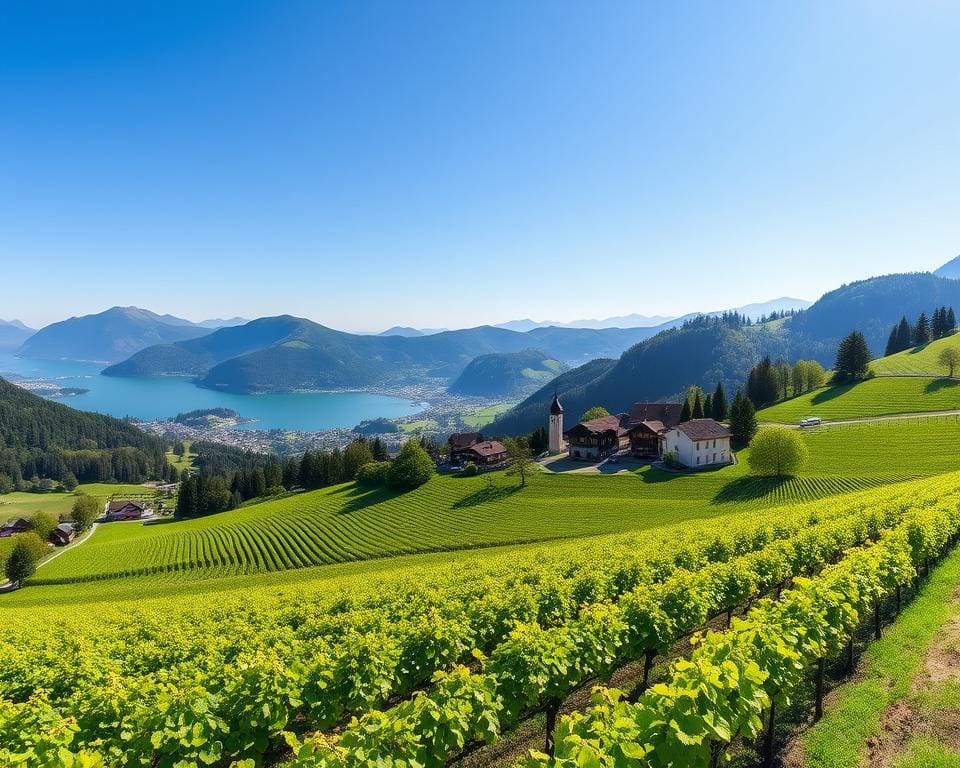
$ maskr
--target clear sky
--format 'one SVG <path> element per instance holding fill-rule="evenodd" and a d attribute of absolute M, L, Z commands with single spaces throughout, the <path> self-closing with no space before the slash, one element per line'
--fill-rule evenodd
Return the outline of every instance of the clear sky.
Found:
<path fill-rule="evenodd" d="M 960 4 L 953 2 L 533 2 L 187 1 L 5 0 L 0 6 L 0 211 L 1 315 L 36 325 L 122 303 L 193 318 L 293 313 L 344 329 L 379 329 L 393 324 L 459 327 L 522 317 L 563 320 L 630 313 L 681 314 L 789 295 L 812 299 L 843 282 L 880 273 L 931 269 L 960 253 Z"/>

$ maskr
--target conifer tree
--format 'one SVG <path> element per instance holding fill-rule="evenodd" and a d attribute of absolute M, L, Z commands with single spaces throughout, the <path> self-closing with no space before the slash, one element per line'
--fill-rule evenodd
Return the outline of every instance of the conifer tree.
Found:
<path fill-rule="evenodd" d="M 946 321 L 946 334 L 953 334 L 956 328 L 956 320 L 953 308 L 949 307 L 947 310 Z"/>
<path fill-rule="evenodd" d="M 913 339 L 914 345 L 919 345 L 924 344 L 930 341 L 930 332 L 929 323 L 925 312 L 921 312 L 913 331 Z"/>
<path fill-rule="evenodd" d="M 703 414 L 705 418 L 712 418 L 712 397 L 710 393 L 706 393 L 703 408 Z"/>
<path fill-rule="evenodd" d="M 720 422 L 728 417 L 728 406 L 724 390 L 722 383 L 718 382 L 716 389 L 713 396 L 711 417 Z"/>
<path fill-rule="evenodd" d="M 908 320 L 903 316 L 897 328 L 897 346 L 896 351 L 899 352 L 910 348 L 912 344 L 913 332 Z"/>
<path fill-rule="evenodd" d="M 897 334 L 898 326 L 896 323 L 891 330 L 885 349 L 884 356 L 889 356 L 899 351 L 897 347 Z"/>
<path fill-rule="evenodd" d="M 837 382 L 855 381 L 865 379 L 869 373 L 870 353 L 863 334 L 858 331 L 853 331 L 840 342 L 834 367 L 835 372 L 834 377 Z"/>
<path fill-rule="evenodd" d="M 691 419 L 700 419 L 704 418 L 703 405 L 700 398 L 699 392 L 696 392 L 694 402 L 691 414 Z"/>
<path fill-rule="evenodd" d="M 685 398 L 680 418 L 680 423 L 689 421 L 691 418 L 691 408 L 689 400 Z"/>
<path fill-rule="evenodd" d="M 750 399 L 738 391 L 730 408 L 730 428 L 733 441 L 742 446 L 748 446 L 757 430 L 757 422 L 754 405 Z"/>

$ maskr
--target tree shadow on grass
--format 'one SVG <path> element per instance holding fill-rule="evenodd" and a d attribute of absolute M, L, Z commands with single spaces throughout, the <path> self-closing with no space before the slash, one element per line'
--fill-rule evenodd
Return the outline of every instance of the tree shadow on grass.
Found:
<path fill-rule="evenodd" d="M 488 485 L 483 487 L 459 500 L 452 505 L 453 508 L 465 508 L 472 507 L 487 503 L 493 503 L 505 500 L 522 489 L 519 484 L 510 486 Z"/>
<path fill-rule="evenodd" d="M 917 354 L 923 351 L 929 346 L 929 342 L 926 342 L 913 347 L 909 350 L 909 354 Z"/>
<path fill-rule="evenodd" d="M 960 386 L 960 379 L 944 377 L 928 382 L 924 389 L 925 393 L 934 393 L 944 389 L 951 389 Z"/>
<path fill-rule="evenodd" d="M 792 478 L 786 477 L 769 477 L 749 476 L 735 479 L 725 485 L 712 499 L 713 504 L 738 503 L 760 499 L 774 492 L 790 482 Z"/>
<path fill-rule="evenodd" d="M 344 505 L 336 514 L 341 515 L 350 513 L 388 500 L 400 495 L 399 491 L 384 487 L 376 488 L 367 488 L 357 485 L 345 487 L 342 493 L 345 499 Z"/>
<path fill-rule="evenodd" d="M 857 382 L 833 386 L 817 394 L 810 400 L 813 405 L 822 404 L 845 394 L 857 386 Z"/>

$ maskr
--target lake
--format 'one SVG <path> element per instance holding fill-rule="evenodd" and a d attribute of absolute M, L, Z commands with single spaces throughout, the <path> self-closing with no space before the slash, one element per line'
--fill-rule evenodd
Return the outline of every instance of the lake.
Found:
<path fill-rule="evenodd" d="M 243 395 L 215 391 L 196 387 L 188 377 L 154 377 L 120 378 L 101 376 L 102 365 L 75 361 L 20 359 L 8 353 L 0 353 L 0 374 L 14 373 L 27 378 L 55 380 L 59 386 L 90 389 L 86 394 L 60 398 L 56 401 L 78 409 L 98 412 L 118 417 L 130 416 L 143 420 L 159 420 L 172 417 L 179 413 L 202 408 L 224 407 L 232 409 L 255 422 L 238 426 L 247 429 L 286 429 L 311 431 L 354 426 L 364 420 L 380 417 L 393 418 L 411 415 L 424 409 L 427 404 L 396 397 L 359 392 Z"/>

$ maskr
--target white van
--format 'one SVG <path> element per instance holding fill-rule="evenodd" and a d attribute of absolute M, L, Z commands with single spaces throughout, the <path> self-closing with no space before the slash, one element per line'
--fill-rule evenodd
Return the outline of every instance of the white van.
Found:
<path fill-rule="evenodd" d="M 818 417 L 811 416 L 803 419 L 799 422 L 799 427 L 805 427 L 818 426 L 822 424 L 822 419 Z"/>

